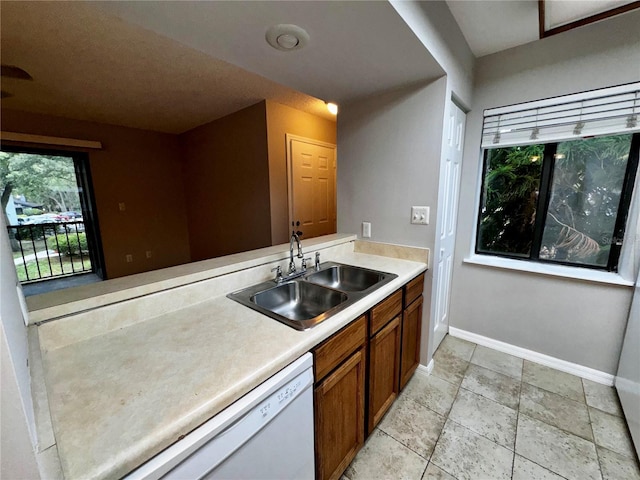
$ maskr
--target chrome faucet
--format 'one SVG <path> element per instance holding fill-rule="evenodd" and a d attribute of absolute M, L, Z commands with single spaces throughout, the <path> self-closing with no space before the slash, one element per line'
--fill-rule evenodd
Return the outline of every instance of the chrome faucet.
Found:
<path fill-rule="evenodd" d="M 311 256 L 305 259 L 302 248 L 300 238 L 304 234 L 300 231 L 295 229 L 300 223 L 295 224 L 292 222 L 293 229 L 290 238 L 290 259 L 288 272 L 286 276 L 283 276 L 281 265 L 270 270 L 277 273 L 274 280 L 278 285 L 284 282 L 304 275 L 307 271 L 307 262 L 312 260 Z M 301 259 L 301 264 L 300 271 L 297 270 L 295 263 L 295 259 L 296 257 Z M 316 253 L 315 262 L 316 271 L 319 265 L 319 253 Z M 297 253 L 294 258 L 294 241 L 297 247 Z"/>
<path fill-rule="evenodd" d="M 271 272 L 276 272 L 276 276 L 274 280 L 276 284 L 280 284 L 283 283 L 284 280 L 282 272 L 282 267 L 280 266 L 274 267 L 276 268 L 271 269 Z"/>
<path fill-rule="evenodd" d="M 289 272 L 289 276 L 297 272 L 294 259 L 294 240 L 297 245 L 297 258 L 305 259 L 302 250 L 302 248 L 299 237 L 302 235 L 302 231 L 296 231 L 295 228 L 292 232 L 290 239 L 290 253 Z M 303 271 L 305 266 L 304 263 L 306 262 L 303 262 Z"/>

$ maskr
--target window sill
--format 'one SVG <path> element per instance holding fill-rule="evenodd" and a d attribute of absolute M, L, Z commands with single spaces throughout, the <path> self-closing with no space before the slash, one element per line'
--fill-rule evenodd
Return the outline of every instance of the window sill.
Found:
<path fill-rule="evenodd" d="M 560 265 L 553 265 L 498 257 L 487 255 L 482 255 L 474 254 L 464 259 L 464 263 L 479 265 L 546 275 L 614 285 L 625 286 L 633 286 L 634 282 L 625 279 L 616 273 L 610 272 L 598 271 L 576 267 Z"/>

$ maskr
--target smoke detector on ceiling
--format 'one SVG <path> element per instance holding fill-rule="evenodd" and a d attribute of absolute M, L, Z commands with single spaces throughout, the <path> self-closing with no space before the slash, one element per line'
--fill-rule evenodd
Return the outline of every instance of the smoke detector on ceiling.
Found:
<path fill-rule="evenodd" d="M 309 35 L 304 29 L 296 25 L 290 24 L 281 24 L 270 27 L 267 31 L 266 36 L 267 42 L 274 48 L 283 51 L 289 51 L 298 50 L 304 47 L 309 42 Z"/>

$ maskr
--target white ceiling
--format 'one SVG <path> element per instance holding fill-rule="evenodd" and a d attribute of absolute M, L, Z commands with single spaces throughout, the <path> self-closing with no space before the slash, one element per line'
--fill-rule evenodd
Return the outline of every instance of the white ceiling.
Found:
<path fill-rule="evenodd" d="M 545 29 L 548 30 L 585 18 L 614 9 L 633 2 L 635 0 L 545 0 Z"/>
<path fill-rule="evenodd" d="M 447 0 L 448 5 L 474 55 L 480 57 L 539 39 L 538 16 L 538 0 L 524 0 L 520 1 L 508 0 L 482 1 L 464 0 Z"/>
<path fill-rule="evenodd" d="M 265 98 L 330 119 L 323 100 L 341 104 L 404 85 L 430 81 L 445 73 L 388 1 L 253 1 L 140 1 L 67 2 L 1 1 L 1 63 L 19 66 L 34 76 L 34 82 L 2 78 L 2 88 L 14 96 L 2 100 L 1 107 L 172 133 L 180 133 L 253 104 Z M 538 39 L 538 0 L 446 0 L 475 56 L 479 57 Z M 305 48 L 287 53 L 270 48 L 264 37 L 270 25 L 292 22 L 307 30 L 311 39 Z M 547 0 L 547 11 L 555 12 L 553 22 L 569 21 L 566 6 L 581 14 L 628 1 Z"/>
<path fill-rule="evenodd" d="M 179 133 L 233 112 L 266 98 L 311 113 L 334 119 L 326 110 L 323 100 L 333 100 L 340 103 L 411 83 L 435 79 L 444 73 L 388 2 L 3 2 L 1 6 L 1 63 L 20 66 L 33 76 L 33 82 L 2 78 L 2 89 L 14 95 L 2 100 L 2 107 L 173 133 Z M 305 28 L 311 37 L 308 46 L 299 51 L 281 52 L 269 47 L 264 38 L 267 28 L 277 23 L 295 23 Z"/>
<path fill-rule="evenodd" d="M 381 1 L 335 1 L 183 2 L 98 2 L 99 7 L 123 19 L 178 41 L 195 49 L 319 98 L 341 102 L 423 80 L 432 80 L 444 74 L 442 70 L 391 5 Z M 298 25 L 306 30 L 310 37 L 308 45 L 300 50 L 284 52 L 273 49 L 265 40 L 265 33 L 270 26 L 283 23 Z"/>
<path fill-rule="evenodd" d="M 312 113 L 332 119 L 323 102 L 225 62 L 215 59 L 161 36 L 109 16 L 82 2 L 1 2 L 1 63 L 19 66 L 31 74 L 34 80 L 26 81 L 2 77 L 2 89 L 14 95 L 2 100 L 2 108 L 20 110 L 170 133 L 179 133 L 234 112 L 267 98 Z"/>
<path fill-rule="evenodd" d="M 445 0 L 461 29 L 474 55 L 480 57 L 534 41 L 539 40 L 539 25 L 538 0 Z M 633 2 L 633 0 L 545 0 L 545 20 L 546 30 L 597 14 Z"/>

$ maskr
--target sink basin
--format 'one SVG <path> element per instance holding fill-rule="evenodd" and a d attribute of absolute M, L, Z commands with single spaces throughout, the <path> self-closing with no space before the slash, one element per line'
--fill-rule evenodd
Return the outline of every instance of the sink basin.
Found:
<path fill-rule="evenodd" d="M 306 281 L 347 292 L 360 292 L 368 289 L 385 279 L 385 273 L 347 265 L 334 265 L 327 268 L 311 274 L 305 277 Z"/>
<path fill-rule="evenodd" d="M 307 330 L 358 301 L 373 291 L 397 278 L 397 275 L 333 262 L 324 262 L 318 271 L 312 270 L 296 278 L 287 280 L 277 285 L 273 280 L 260 283 L 227 295 L 227 297 L 250 308 L 298 330 Z"/>
<path fill-rule="evenodd" d="M 250 300 L 259 306 L 293 321 L 309 320 L 322 314 L 346 301 L 348 297 L 345 293 L 323 287 L 310 283 L 292 281 L 255 294 Z"/>
<path fill-rule="evenodd" d="M 349 298 L 346 293 L 296 279 L 278 285 L 272 281 L 267 281 L 227 295 L 227 297 L 298 330 L 306 330 L 332 315 L 349 304 Z"/>

